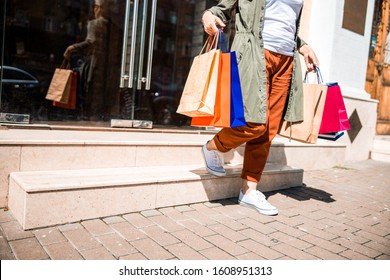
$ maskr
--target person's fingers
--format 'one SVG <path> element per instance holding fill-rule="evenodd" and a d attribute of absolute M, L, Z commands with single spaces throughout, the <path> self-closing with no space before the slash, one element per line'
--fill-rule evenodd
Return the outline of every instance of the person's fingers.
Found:
<path fill-rule="evenodd" d="M 319 66 L 319 62 L 315 54 L 314 53 L 313 51 L 310 55 L 309 53 L 309 56 L 312 62 L 314 68 L 314 66 Z"/>
<path fill-rule="evenodd" d="M 214 25 L 216 24 L 211 22 L 209 23 L 204 25 L 204 29 L 206 33 L 212 36 L 218 32 L 218 29 L 216 25 Z"/>
<path fill-rule="evenodd" d="M 310 46 L 306 45 L 303 45 L 299 50 L 299 52 L 302 56 L 303 54 L 304 59 L 307 69 L 308 72 L 315 72 L 315 67 L 318 66 L 319 66 L 319 62 L 315 53 Z"/>
<path fill-rule="evenodd" d="M 226 26 L 220 18 L 216 17 L 215 16 L 215 21 L 217 25 L 219 25 L 223 30 L 223 26 L 224 28 Z"/>
<path fill-rule="evenodd" d="M 69 59 L 71 55 L 74 50 L 74 47 L 73 46 L 69 46 L 69 48 L 68 46 L 64 53 L 64 57 L 67 59 Z"/>
<path fill-rule="evenodd" d="M 315 71 L 315 67 L 318 66 L 319 66 L 319 64 L 318 60 L 316 56 L 313 52 L 310 52 L 304 55 L 304 57 L 305 63 L 308 71 L 311 72 Z"/>
<path fill-rule="evenodd" d="M 315 72 L 314 69 L 314 67 L 312 63 L 308 63 L 306 64 L 307 68 L 307 71 L 310 72 Z"/>
<path fill-rule="evenodd" d="M 225 25 L 222 20 L 208 11 L 209 12 L 204 13 L 202 20 L 204 27 L 204 31 L 208 34 L 212 36 L 216 34 L 218 31 L 218 26 L 222 27 L 221 28 L 225 27 Z"/>

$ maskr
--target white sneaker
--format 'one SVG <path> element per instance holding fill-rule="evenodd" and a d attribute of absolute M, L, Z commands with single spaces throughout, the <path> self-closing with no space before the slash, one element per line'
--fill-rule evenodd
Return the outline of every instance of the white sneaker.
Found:
<path fill-rule="evenodd" d="M 216 176 L 224 176 L 226 175 L 225 171 L 223 167 L 223 160 L 222 156 L 218 151 L 210 150 L 207 149 L 207 142 L 202 148 L 202 153 L 205 163 L 207 171 L 212 174 Z"/>
<path fill-rule="evenodd" d="M 252 207 L 256 209 L 259 213 L 266 215 L 277 215 L 278 213 L 278 209 L 269 203 L 264 195 L 264 194 L 257 190 L 255 191 L 251 191 L 247 194 L 243 194 L 241 188 L 238 200 L 239 204 L 243 206 Z"/>

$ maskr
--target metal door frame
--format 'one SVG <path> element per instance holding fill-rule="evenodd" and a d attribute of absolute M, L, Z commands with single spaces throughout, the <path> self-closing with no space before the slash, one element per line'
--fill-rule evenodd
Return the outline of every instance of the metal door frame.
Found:
<path fill-rule="evenodd" d="M 131 39 L 129 44 L 131 4 L 131 0 L 127 0 L 126 5 L 124 29 L 123 39 L 120 84 L 120 88 L 133 89 L 133 96 L 132 100 L 133 104 L 131 111 L 131 120 L 111 119 L 111 127 L 127 127 L 148 128 L 152 128 L 154 122 L 150 120 L 134 120 L 134 96 L 136 90 L 141 90 L 144 83 L 145 85 L 145 89 L 150 91 L 151 81 L 151 75 L 153 63 L 153 51 L 155 28 L 157 9 L 157 0 L 152 0 L 152 4 L 148 43 L 148 48 L 146 69 L 146 73 L 143 72 L 145 51 L 147 21 L 148 8 L 149 0 L 134 0 L 133 3 L 131 34 Z M 143 1 L 141 24 L 140 47 L 139 55 L 136 57 L 136 49 L 140 2 Z M 138 71 L 135 76 L 135 64 L 138 63 Z M 129 65 L 126 70 L 126 62 L 129 57 Z"/>

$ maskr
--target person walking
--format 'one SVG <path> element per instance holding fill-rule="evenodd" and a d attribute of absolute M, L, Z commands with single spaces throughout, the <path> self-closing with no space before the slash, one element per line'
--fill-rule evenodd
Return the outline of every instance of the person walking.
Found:
<path fill-rule="evenodd" d="M 107 82 L 107 68 L 109 53 L 108 54 L 109 34 L 109 26 L 110 22 L 107 18 L 109 7 L 108 0 L 94 0 L 93 9 L 94 18 L 88 21 L 87 30 L 87 35 L 84 41 L 68 46 L 64 53 L 64 58 L 70 60 L 71 55 L 75 53 L 83 53 L 85 56 L 85 60 L 80 68 L 83 92 L 83 114 L 86 119 L 93 121 L 102 121 L 108 114 L 106 106 L 109 102 L 106 90 Z"/>
<path fill-rule="evenodd" d="M 291 122 L 303 121 L 303 96 L 302 77 L 299 54 L 303 55 L 308 71 L 314 71 L 319 62 L 312 48 L 298 36 L 299 24 L 303 6 L 303 0 L 221 0 L 218 4 L 206 10 L 202 16 L 202 22 L 206 33 L 213 36 L 218 32 L 219 28 L 223 29 L 233 16 L 235 16 L 235 35 L 231 48 L 236 52 L 242 88 L 246 126 L 231 128 L 224 128 L 202 147 L 202 152 L 208 172 L 216 176 L 226 176 L 222 154 L 240 146 L 245 143 L 245 149 L 241 176 L 242 184 L 238 199 L 240 205 L 252 207 L 262 214 L 269 215 L 277 215 L 279 210 L 268 202 L 264 194 L 256 189 L 261 177 L 270 151 L 271 143 L 278 131 L 282 118 Z"/>

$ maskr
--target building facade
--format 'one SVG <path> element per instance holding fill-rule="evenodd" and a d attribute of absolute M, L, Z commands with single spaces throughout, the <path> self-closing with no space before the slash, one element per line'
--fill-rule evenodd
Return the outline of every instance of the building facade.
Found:
<path fill-rule="evenodd" d="M 389 34 L 390 10 L 390 1 L 386 0 L 377 0 L 375 3 L 374 17 L 372 27 L 372 37 L 367 67 L 366 84 L 365 89 L 374 99 L 378 100 L 377 125 L 376 130 L 377 134 L 384 135 L 390 135 L 390 51 L 390 38 Z"/>
<path fill-rule="evenodd" d="M 326 1 L 306 0 L 303 18 L 303 27 L 300 35 L 307 40 L 316 52 L 320 62 L 320 68 L 325 82 L 336 82 L 340 85 L 352 129 L 346 132 L 346 137 L 342 137 L 338 141 L 347 144 L 346 160 L 360 160 L 369 158 L 370 152 L 376 132 L 378 100 L 371 96 L 365 89 L 367 63 L 374 35 L 372 30 L 375 13 L 379 12 L 375 8 L 379 1 L 375 0 L 332 0 Z"/>
<path fill-rule="evenodd" d="M 181 126 L 186 125 L 188 120 L 175 113 L 180 96 L 194 53 L 198 52 L 204 37 L 200 22 L 201 12 L 206 8 L 206 1 L 183 0 L 136 0 L 132 1 L 118 0 L 75 0 L 42 2 L 36 0 L 30 1 L 6 0 L 1 8 L 2 24 L 1 33 L 4 39 L 1 49 L 2 59 L 2 72 L 1 113 L 28 115 L 30 123 L 55 122 L 91 126 L 110 126 L 110 119 L 137 120 L 151 121 L 156 125 Z M 55 69 L 60 67 L 73 69 L 77 74 L 76 106 L 69 109 L 45 99 Z M 64 54 L 69 46 L 75 46 L 75 50 L 63 66 Z M 100 9 L 99 15 L 96 14 L 96 8 Z"/>
<path fill-rule="evenodd" d="M 152 127 L 167 127 L 179 129 L 190 129 L 188 118 L 175 113 L 193 57 L 199 53 L 205 38 L 200 19 L 205 8 L 219 2 L 215 0 L 88 0 L 40 1 L 4 0 L 1 8 L 1 87 L 0 98 L 2 122 L 20 122 L 73 125 L 91 127 L 97 126 Z M 376 0 L 305 0 L 300 36 L 314 48 L 320 60 L 320 68 L 325 82 L 338 82 L 341 86 L 352 127 L 347 136 L 342 138 L 349 148 L 348 159 L 358 159 L 367 158 L 375 131 L 377 103 L 365 90 L 366 69 L 372 38 L 372 29 Z M 77 78 L 72 92 L 77 96 L 74 108 L 66 108 L 45 98 L 55 69 L 62 67 L 73 69 Z M 64 54 L 70 45 L 74 47 L 68 61 L 64 62 Z"/>

